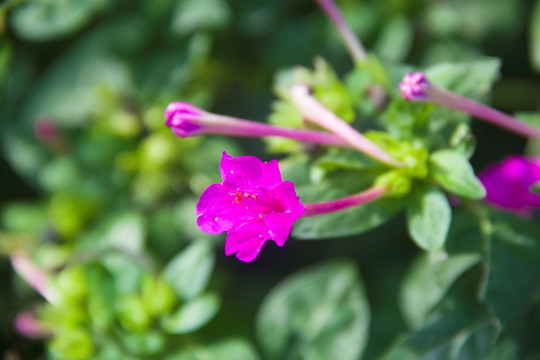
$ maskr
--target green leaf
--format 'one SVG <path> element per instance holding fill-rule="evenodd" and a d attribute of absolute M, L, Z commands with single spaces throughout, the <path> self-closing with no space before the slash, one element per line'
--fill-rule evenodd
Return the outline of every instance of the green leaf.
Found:
<path fill-rule="evenodd" d="M 95 327 L 101 331 L 108 329 L 114 318 L 114 312 L 111 305 L 114 301 L 116 293 L 113 280 L 110 274 L 101 266 L 97 264 L 92 264 L 85 268 L 87 286 L 88 288 L 88 310 L 91 315 L 90 319 Z"/>
<path fill-rule="evenodd" d="M 151 324 L 151 318 L 146 311 L 141 298 L 132 294 L 130 295 L 124 295 L 115 299 L 114 306 L 117 318 L 125 329 L 129 331 L 138 332 L 147 330 Z"/>
<path fill-rule="evenodd" d="M 400 15 L 401 16 L 396 16 L 388 21 L 377 39 L 375 46 L 375 51 L 382 59 L 395 62 L 402 61 L 406 58 L 411 48 L 413 36 L 413 29 L 410 22 L 406 16 Z"/>
<path fill-rule="evenodd" d="M 356 266 L 349 260 L 332 260 L 301 271 L 291 276 L 276 286 L 265 298 L 258 313 L 256 325 L 257 337 L 262 348 L 270 359 L 290 360 L 295 359 L 332 359 L 349 360 L 358 359 L 364 350 L 367 340 L 370 313 L 368 304 Z"/>
<path fill-rule="evenodd" d="M 166 332 L 176 334 L 182 334 L 196 331 L 208 323 L 216 314 L 220 306 L 220 301 L 218 296 L 213 293 L 208 293 L 193 299 L 186 303 L 182 304 L 178 310 L 171 314 L 161 318 L 161 326 Z"/>
<path fill-rule="evenodd" d="M 492 228 L 486 281 L 483 287 L 482 298 L 493 313 L 500 321 L 502 329 L 515 330 L 519 329 L 535 301 L 535 297 L 540 289 L 540 229 L 535 224 L 509 214 L 492 212 L 491 216 Z"/>
<path fill-rule="evenodd" d="M 166 357 L 164 360 L 257 360 L 259 359 L 252 345 L 243 339 L 228 339 L 222 341 L 210 344 L 206 344 L 202 346 L 191 345 L 186 349 L 172 355 Z"/>
<path fill-rule="evenodd" d="M 200 30 L 214 30 L 221 29 L 229 23 L 231 16 L 231 10 L 225 0 L 184 0 L 179 2 L 173 15 L 172 28 L 174 32 L 181 35 L 185 35 Z"/>
<path fill-rule="evenodd" d="M 476 60 L 453 63 L 441 63 L 430 67 L 424 71 L 430 81 L 436 85 L 457 93 L 464 96 L 478 99 L 488 94 L 494 81 L 498 79 L 500 72 L 501 61 L 496 58 L 484 58 Z"/>
<path fill-rule="evenodd" d="M 101 226 L 99 244 L 105 248 L 111 248 L 135 254 L 143 251 L 146 234 L 146 225 L 145 220 L 140 213 L 132 211 L 128 211 L 119 214 L 115 214 L 107 218 Z"/>
<path fill-rule="evenodd" d="M 316 160 L 315 164 L 316 166 L 328 171 L 332 171 L 337 169 L 356 170 L 363 170 L 371 167 L 380 166 L 380 164 L 370 158 L 357 150 L 334 148 L 329 148 L 325 154 Z"/>
<path fill-rule="evenodd" d="M 403 282 L 400 295 L 400 305 L 403 316 L 411 328 L 418 328 L 424 324 L 430 313 L 439 302 L 446 294 L 450 288 L 459 277 L 474 265 L 480 262 L 481 258 L 479 254 L 472 253 L 456 254 L 446 258 L 448 255 L 441 253 L 433 253 L 431 254 L 421 254 L 414 262 L 408 272 Z"/>
<path fill-rule="evenodd" d="M 144 274 L 141 285 L 141 297 L 146 310 L 151 316 L 157 317 L 169 311 L 173 307 L 176 302 L 176 296 L 171 286 L 167 283 L 163 277 L 148 274 Z"/>
<path fill-rule="evenodd" d="M 139 332 L 129 332 L 121 335 L 121 339 L 122 343 L 129 352 L 130 354 L 143 355 L 153 355 L 158 353 L 164 349 L 166 342 L 165 336 L 161 332 L 155 331 L 149 330 L 151 331 Z M 122 359 L 124 359 L 124 355 L 122 355 Z"/>
<path fill-rule="evenodd" d="M 188 300 L 198 296 L 205 288 L 212 272 L 215 260 L 211 244 L 205 241 L 196 241 L 173 258 L 167 265 L 163 271 L 163 276 L 171 285 L 179 297 Z"/>
<path fill-rule="evenodd" d="M 435 187 L 430 186 L 422 189 L 417 189 L 412 194 L 406 210 L 408 230 L 410 235 L 416 244 L 423 249 L 429 251 L 436 251 L 443 247 L 450 226 L 451 218 L 451 208 L 445 195 L 442 191 Z"/>
<path fill-rule="evenodd" d="M 536 0 L 531 13 L 530 33 L 529 38 L 530 49 L 529 56 L 532 66 L 536 71 L 536 72 L 540 72 L 540 0 Z"/>
<path fill-rule="evenodd" d="M 533 126 L 536 127 L 540 128 L 540 113 L 536 112 L 522 112 L 514 114 L 516 115 L 514 116 L 521 121 Z"/>
<path fill-rule="evenodd" d="M 480 199 L 486 196 L 486 190 L 482 184 L 475 175 L 473 169 L 464 155 L 454 150 L 444 149 L 432 153 L 429 159 L 430 167 L 430 176 L 446 190 L 454 194 L 465 197 L 475 199 Z"/>
<path fill-rule="evenodd" d="M 10 15 L 10 23 L 15 33 L 20 37 L 26 40 L 35 41 L 47 41 L 60 39 L 72 34 L 90 22 L 94 15 L 103 9 L 108 3 L 103 0 L 58 0 L 54 1 L 38 0 L 36 1 L 26 2 L 16 8 Z"/>
<path fill-rule="evenodd" d="M 442 299 L 426 320 L 422 327 L 409 332 L 398 338 L 385 355 L 377 360 L 424 360 L 443 359 L 447 360 L 470 359 L 482 359 L 488 353 L 497 330 L 493 325 L 493 320 L 485 307 L 478 303 L 476 298 L 477 294 L 470 289 L 477 283 L 477 276 L 462 277 L 452 286 L 450 290 Z"/>

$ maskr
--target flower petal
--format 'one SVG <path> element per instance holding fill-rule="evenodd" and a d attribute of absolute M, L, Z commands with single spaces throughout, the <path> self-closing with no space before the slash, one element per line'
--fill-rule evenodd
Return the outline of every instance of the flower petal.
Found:
<path fill-rule="evenodd" d="M 282 182 L 281 174 L 279 168 L 277 160 L 271 160 L 271 161 L 263 163 L 263 171 L 261 177 L 255 182 L 259 186 L 265 186 L 265 187 L 277 185 Z"/>
<path fill-rule="evenodd" d="M 258 180 L 262 176 L 264 163 L 259 159 L 253 156 L 248 156 L 232 157 L 224 152 L 222 158 L 220 165 L 220 170 L 224 185 L 231 186 L 243 186 L 250 185 Z"/>
<path fill-rule="evenodd" d="M 228 235 L 225 242 L 225 254 L 229 255 L 237 252 L 237 258 L 245 262 L 249 262 L 255 259 L 268 237 L 267 230 L 263 222 L 246 224 L 235 230 L 229 231 Z"/>

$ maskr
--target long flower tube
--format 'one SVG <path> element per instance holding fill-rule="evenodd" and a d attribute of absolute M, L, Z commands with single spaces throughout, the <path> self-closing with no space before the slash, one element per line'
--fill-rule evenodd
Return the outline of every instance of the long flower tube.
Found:
<path fill-rule="evenodd" d="M 321 215 L 342 210 L 371 202 L 383 196 L 387 192 L 387 188 L 383 186 L 375 186 L 359 193 L 346 197 L 325 202 L 311 203 L 303 203 L 305 210 L 301 217 L 309 217 Z"/>
<path fill-rule="evenodd" d="M 341 36 L 350 55 L 355 62 L 362 62 L 367 58 L 365 49 L 348 24 L 343 17 L 336 5 L 332 0 L 315 0 L 334 24 L 340 35 Z"/>
<path fill-rule="evenodd" d="M 381 162 L 396 167 L 402 167 L 405 165 L 398 161 L 372 141 L 368 139 L 351 126 L 328 109 L 312 96 L 310 95 L 308 86 L 304 84 L 298 83 L 293 86 L 291 90 L 291 97 L 292 101 L 300 110 L 305 120 L 309 121 L 327 129 L 346 142 L 352 147 Z"/>
<path fill-rule="evenodd" d="M 48 301 L 53 304 L 57 304 L 59 301 L 59 294 L 52 284 L 49 275 L 44 270 L 39 268 L 26 254 L 13 254 L 11 257 L 11 263 L 13 268 L 25 281 Z"/>
<path fill-rule="evenodd" d="M 321 131 L 280 127 L 268 124 L 221 115 L 211 113 L 204 111 L 193 105 L 185 102 L 173 102 L 167 106 L 164 113 L 165 119 L 165 125 L 171 128 L 176 135 L 180 137 L 190 137 L 205 134 L 216 134 L 246 137 L 260 137 L 277 136 L 296 140 L 304 142 L 341 147 L 351 147 L 351 145 L 339 137 L 333 134 Z"/>
<path fill-rule="evenodd" d="M 423 72 L 407 73 L 399 85 L 402 96 L 407 100 L 415 102 L 430 102 L 445 107 L 464 112 L 495 125 L 526 137 L 530 137 L 540 139 L 540 130 L 498 110 L 434 85 L 429 81 Z"/>

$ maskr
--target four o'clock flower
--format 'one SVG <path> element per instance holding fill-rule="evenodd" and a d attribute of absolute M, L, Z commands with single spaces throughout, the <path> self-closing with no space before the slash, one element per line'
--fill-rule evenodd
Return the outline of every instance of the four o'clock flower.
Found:
<path fill-rule="evenodd" d="M 304 213 L 304 207 L 296 194 L 293 183 L 289 181 L 282 181 L 277 160 L 273 160 L 267 163 L 253 156 L 232 157 L 224 152 L 221 160 L 220 167 L 223 182 L 219 184 L 212 184 L 203 192 L 197 205 L 198 225 L 203 232 L 212 233 L 228 232 L 225 242 L 225 250 L 226 256 L 235 253 L 238 259 L 248 262 L 256 258 L 267 240 L 271 239 L 279 246 L 283 246 L 290 232 L 292 225 Z"/>
<path fill-rule="evenodd" d="M 399 86 L 402 96 L 407 100 L 417 102 L 430 102 L 438 105 L 465 112 L 478 118 L 513 132 L 527 137 L 540 138 L 540 129 L 534 127 L 522 122 L 515 118 L 481 103 L 475 101 L 434 85 L 430 83 L 423 72 L 415 72 L 406 74 Z"/>
<path fill-rule="evenodd" d="M 373 201 L 385 195 L 387 188 L 383 186 L 376 186 L 350 196 L 325 202 L 302 204 L 296 194 L 293 183 L 289 181 L 282 181 L 277 161 L 264 162 L 253 156 L 242 156 L 233 158 L 224 152 L 220 166 L 223 182 L 219 184 L 212 184 L 203 192 L 197 205 L 198 225 L 203 232 L 210 233 L 228 232 L 225 242 L 225 255 L 236 253 L 238 259 L 248 262 L 255 259 L 267 240 L 272 239 L 278 246 L 283 246 L 295 221 L 301 217 L 316 216 L 357 206 Z"/>
<path fill-rule="evenodd" d="M 510 156 L 501 162 L 492 166 L 481 172 L 478 176 L 486 189 L 487 194 L 484 200 L 498 207 L 523 215 L 527 216 L 531 214 L 533 210 L 540 207 L 540 196 L 532 192 L 529 188 L 535 183 L 540 181 L 540 158 L 528 158 L 524 156 Z"/>
<path fill-rule="evenodd" d="M 184 137 L 196 136 L 202 134 L 216 134 L 249 137 L 257 137 L 278 136 L 293 139 L 300 141 L 326 145 L 330 145 L 344 147 L 351 147 L 348 143 L 339 137 L 333 134 L 321 131 L 289 128 L 275 126 L 268 124 L 220 115 L 204 111 L 193 105 L 185 102 L 173 102 L 167 106 L 164 113 L 166 126 L 170 127 L 177 136 Z"/>

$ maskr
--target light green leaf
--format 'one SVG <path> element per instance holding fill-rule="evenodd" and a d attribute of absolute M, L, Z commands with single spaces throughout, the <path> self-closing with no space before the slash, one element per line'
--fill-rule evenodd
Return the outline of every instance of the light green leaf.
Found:
<path fill-rule="evenodd" d="M 454 194 L 465 197 L 475 199 L 480 199 L 486 196 L 486 190 L 482 184 L 475 175 L 473 169 L 464 155 L 454 150 L 444 149 L 432 153 L 429 159 L 430 165 L 430 176 L 446 190 Z"/>
<path fill-rule="evenodd" d="M 402 61 L 406 58 L 411 48 L 413 36 L 413 29 L 407 17 L 402 15 L 390 19 L 385 25 L 379 36 L 375 45 L 375 51 L 382 59 L 395 62 Z"/>
<path fill-rule="evenodd" d="M 146 225 L 145 220 L 141 214 L 133 211 L 126 211 L 126 212 L 110 216 L 101 226 L 99 243 L 102 247 L 115 249 L 128 252 L 134 254 L 141 252 L 143 249 L 146 236 Z"/>
<path fill-rule="evenodd" d="M 531 13 L 531 17 L 529 37 L 530 47 L 529 57 L 532 65 L 534 69 L 538 72 L 540 72 L 540 0 L 536 0 Z"/>
<path fill-rule="evenodd" d="M 180 0 L 173 15 L 172 28 L 173 32 L 184 35 L 200 30 L 216 30 L 222 28 L 227 25 L 231 17 L 231 9 L 225 0 Z"/>
<path fill-rule="evenodd" d="M 440 250 L 443 246 L 450 226 L 451 218 L 451 208 L 445 195 L 442 191 L 435 187 L 428 187 L 421 189 L 417 189 L 412 194 L 406 210 L 408 230 L 410 235 L 416 244 L 423 249 L 429 251 L 433 251 Z"/>
<path fill-rule="evenodd" d="M 462 277 L 455 283 L 428 317 L 422 327 L 406 333 L 395 341 L 394 345 L 378 360 L 426 360 L 443 359 L 447 360 L 470 359 L 483 359 L 488 352 L 496 335 L 496 330 L 493 324 L 493 320 L 486 308 L 477 302 L 477 294 L 470 289 L 477 284 L 477 279 L 473 277 Z"/>
<path fill-rule="evenodd" d="M 464 96 L 477 99 L 486 95 L 491 89 L 493 83 L 499 76 L 501 61 L 496 58 L 481 58 L 483 59 L 454 63 L 440 63 L 429 68 L 424 71 L 430 81 L 436 85 L 452 91 Z"/>
<path fill-rule="evenodd" d="M 180 334 L 187 333 L 195 331 L 207 324 L 216 314 L 220 306 L 220 301 L 218 296 L 213 293 L 208 293 L 193 299 L 186 303 L 182 304 L 178 310 L 171 314 L 161 318 L 161 326 L 167 333 Z"/>
<path fill-rule="evenodd" d="M 205 288 L 210 277 L 215 261 L 210 243 L 203 241 L 196 241 L 177 255 L 168 263 L 163 272 L 163 276 L 171 285 L 179 297 L 188 300 L 198 296 Z"/>
<path fill-rule="evenodd" d="M 152 331 L 138 332 L 130 332 L 122 334 L 121 339 L 122 343 L 129 352 L 129 353 L 139 355 L 153 355 L 159 353 L 163 349 L 166 344 L 166 340 L 164 334 L 160 332 L 150 330 Z M 124 355 L 123 354 L 121 358 L 124 359 Z"/>
<path fill-rule="evenodd" d="M 258 360 L 259 358 L 251 344 L 245 340 L 241 339 L 227 339 L 216 343 L 201 345 L 192 345 L 185 349 L 179 352 L 166 357 L 164 360 Z"/>
<path fill-rule="evenodd" d="M 400 297 L 400 305 L 403 316 L 411 328 L 417 328 L 423 325 L 431 311 L 446 294 L 457 278 L 481 260 L 480 255 L 472 253 L 464 254 L 457 254 L 446 258 L 448 255 L 444 253 L 433 253 L 431 254 L 422 254 L 414 261 L 403 282 Z"/>
<path fill-rule="evenodd" d="M 345 260 L 333 260 L 301 271 L 291 276 L 279 284 L 267 295 L 258 313 L 256 325 L 257 337 L 262 348 L 271 359 L 289 360 L 296 359 L 332 359 L 349 360 L 358 359 L 362 353 L 367 341 L 370 312 L 361 281 L 358 276 L 358 270 L 352 262 Z"/>
<path fill-rule="evenodd" d="M 15 33 L 20 37 L 26 40 L 35 41 L 47 41 L 60 39 L 70 35 L 89 23 L 96 13 L 100 11 L 107 5 L 107 1 L 103 0 L 57 0 L 53 1 L 41 0 L 34 0 L 36 1 L 26 2 L 14 9 L 10 17 L 10 23 Z"/>

